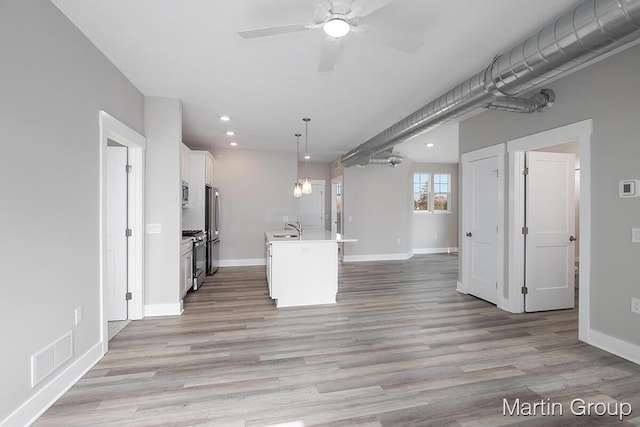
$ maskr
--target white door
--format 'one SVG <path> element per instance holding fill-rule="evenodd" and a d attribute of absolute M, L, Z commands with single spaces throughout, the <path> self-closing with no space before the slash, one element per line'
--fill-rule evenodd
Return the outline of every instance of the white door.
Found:
<path fill-rule="evenodd" d="M 525 298 L 525 310 L 529 312 L 570 308 L 574 308 L 575 214 L 574 194 L 575 186 L 575 161 L 574 154 L 539 152 L 526 152 L 528 172 L 526 179 L 525 223 L 528 230 L 525 237 L 525 284 L 527 291 Z"/>
<path fill-rule="evenodd" d="M 107 146 L 106 195 L 106 243 L 105 276 L 106 280 L 105 287 L 105 313 L 108 321 L 121 320 L 127 319 L 127 302 L 125 297 L 127 290 L 127 239 L 126 235 L 127 223 L 127 175 L 126 171 L 127 157 L 127 148 L 122 146 Z"/>
<path fill-rule="evenodd" d="M 469 213 L 465 222 L 462 239 L 465 239 L 466 250 L 467 288 L 468 293 L 497 305 L 498 261 L 499 192 L 501 191 L 498 178 L 499 168 L 497 156 L 469 162 L 464 164 L 464 190 L 465 194 L 463 198 L 464 207 Z"/>
<path fill-rule="evenodd" d="M 324 218 L 325 210 L 325 197 L 324 193 L 325 187 L 325 180 L 312 180 L 312 194 L 305 194 L 300 198 L 298 200 L 298 220 L 302 226 L 303 233 L 306 231 L 325 231 L 325 222 Z"/>
<path fill-rule="evenodd" d="M 334 233 L 342 233 L 342 177 L 332 179 L 331 212 L 331 231 Z"/>

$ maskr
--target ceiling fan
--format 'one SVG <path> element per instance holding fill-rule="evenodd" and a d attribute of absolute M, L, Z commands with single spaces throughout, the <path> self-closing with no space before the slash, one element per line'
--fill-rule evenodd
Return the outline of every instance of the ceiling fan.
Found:
<path fill-rule="evenodd" d="M 341 43 L 343 37 L 352 32 L 357 36 L 362 36 L 364 39 L 409 53 L 414 53 L 425 43 L 402 34 L 392 32 L 364 23 L 362 19 L 374 12 L 386 6 L 395 0 L 318 0 L 315 10 L 315 22 L 290 24 L 242 31 L 238 33 L 242 38 L 250 39 L 309 30 L 323 29 L 327 35 L 323 47 L 318 71 L 322 72 L 333 70 Z"/>

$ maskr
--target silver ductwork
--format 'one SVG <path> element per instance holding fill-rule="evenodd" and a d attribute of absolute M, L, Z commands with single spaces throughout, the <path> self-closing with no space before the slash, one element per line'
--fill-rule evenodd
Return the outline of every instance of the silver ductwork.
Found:
<path fill-rule="evenodd" d="M 368 164 L 377 164 L 388 165 L 395 168 L 398 164 L 402 163 L 403 159 L 400 155 L 391 154 L 383 157 L 373 157 L 369 158 Z"/>
<path fill-rule="evenodd" d="M 410 138 L 428 131 L 442 124 L 462 116 L 478 108 L 495 108 L 510 111 L 522 111 L 527 109 L 525 100 L 512 97 L 539 86 L 546 81 L 640 37 L 640 0 L 586 0 L 507 52 L 496 57 L 489 66 L 444 94 L 365 142 L 341 158 L 342 165 L 348 167 L 360 164 L 367 164 L 374 155 Z"/>

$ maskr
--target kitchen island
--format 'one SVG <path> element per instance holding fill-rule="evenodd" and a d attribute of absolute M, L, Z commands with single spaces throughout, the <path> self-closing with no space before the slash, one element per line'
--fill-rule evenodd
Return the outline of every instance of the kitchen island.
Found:
<path fill-rule="evenodd" d="M 335 304 L 338 290 L 338 244 L 354 242 L 358 240 L 347 238 L 339 234 L 324 231 L 320 232 L 304 232 L 300 235 L 297 231 L 281 230 L 265 232 L 266 273 L 270 297 L 275 300 L 277 308 L 324 304 Z"/>

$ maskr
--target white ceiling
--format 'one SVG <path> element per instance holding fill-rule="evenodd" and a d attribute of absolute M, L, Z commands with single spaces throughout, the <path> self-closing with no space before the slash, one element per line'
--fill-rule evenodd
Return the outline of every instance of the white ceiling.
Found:
<path fill-rule="evenodd" d="M 366 23 L 422 40 L 426 44 L 414 54 L 408 54 L 351 34 L 344 39 L 333 71 L 321 73 L 317 71 L 325 34 L 319 29 L 254 39 L 241 39 L 237 31 L 285 24 L 313 22 L 315 1 L 311 0 L 134 0 L 51 0 L 145 95 L 181 98 L 183 105 L 183 141 L 193 148 L 229 149 L 229 142 L 237 140 L 238 148 L 264 150 L 295 151 L 295 132 L 304 133 L 303 117 L 309 117 L 309 148 L 314 162 L 334 160 L 487 66 L 494 57 L 536 31 L 575 4 L 578 0 L 395 0 L 366 17 Z M 458 162 L 457 129 L 455 125 L 436 129 L 397 146 L 395 150 L 419 162 Z M 224 113 L 233 119 L 226 123 L 217 118 Z M 424 148 L 428 139 L 437 145 L 431 149 Z M 227 129 L 236 131 L 235 137 L 225 136 Z"/>

